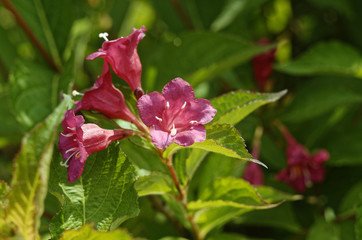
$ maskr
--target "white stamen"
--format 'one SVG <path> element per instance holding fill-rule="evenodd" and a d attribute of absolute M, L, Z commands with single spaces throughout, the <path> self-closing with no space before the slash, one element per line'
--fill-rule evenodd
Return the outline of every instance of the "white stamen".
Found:
<path fill-rule="evenodd" d="M 160 118 L 156 116 L 155 117 L 158 121 L 162 122 L 162 118 Z"/>
<path fill-rule="evenodd" d="M 193 120 L 189 122 L 191 123 L 189 124 L 193 124 L 198 122 L 194 120 Z"/>
<path fill-rule="evenodd" d="M 77 129 L 75 127 L 71 128 L 72 127 L 66 127 L 70 130 L 76 131 L 75 130 Z"/>
<path fill-rule="evenodd" d="M 66 153 L 77 150 L 77 148 L 76 147 L 68 149 L 65 153 Z"/>
<path fill-rule="evenodd" d="M 184 109 L 185 108 L 187 103 L 185 102 L 187 101 L 185 101 L 181 108 L 182 109 Z"/>
<path fill-rule="evenodd" d="M 174 123 L 170 133 L 171 136 L 175 136 L 177 133 L 177 129 L 176 131 L 175 126 Z"/>
<path fill-rule="evenodd" d="M 65 134 L 61 132 L 60 134 L 65 137 L 69 137 L 73 136 L 74 133 L 71 133 Z"/>
<path fill-rule="evenodd" d="M 104 41 L 109 41 L 107 37 L 108 35 L 108 33 L 106 32 L 102 33 L 99 33 L 99 38 L 102 38 L 106 40 Z"/>
<path fill-rule="evenodd" d="M 77 140 L 78 139 L 74 139 L 72 140 L 76 142 Z"/>
<path fill-rule="evenodd" d="M 67 168 L 70 166 L 67 164 L 70 159 L 77 153 L 81 153 L 77 151 L 73 153 L 65 160 L 67 161 L 63 162 L 60 162 L 60 165 L 65 167 Z"/>
<path fill-rule="evenodd" d="M 75 90 L 73 90 L 72 93 L 73 96 L 83 96 L 84 94 L 79 92 Z"/>
<path fill-rule="evenodd" d="M 170 105 L 168 101 L 166 103 L 166 108 L 169 109 L 170 107 Z"/>

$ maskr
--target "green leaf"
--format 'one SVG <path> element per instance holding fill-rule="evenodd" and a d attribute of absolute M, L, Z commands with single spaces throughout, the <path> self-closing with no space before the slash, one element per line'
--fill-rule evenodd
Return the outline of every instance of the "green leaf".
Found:
<path fill-rule="evenodd" d="M 338 240 L 343 239 L 339 237 L 339 230 L 336 225 L 335 225 L 332 223 L 328 223 L 321 219 L 320 219 L 316 221 L 316 222 L 312 227 L 309 232 L 306 239 L 309 240 L 318 240 L 323 239 Z"/>
<path fill-rule="evenodd" d="M 362 97 L 360 93 L 362 89 L 360 82 L 352 78 L 331 77 L 312 79 L 302 84 L 298 89 L 292 101 L 285 111 L 285 112 L 282 116 L 282 120 L 286 122 L 300 122 L 319 116 L 340 106 L 349 105 L 362 102 Z"/>
<path fill-rule="evenodd" d="M 40 222 L 40 218 L 43 212 L 43 202 L 46 197 L 50 164 L 52 156 L 57 127 L 62 119 L 67 107 L 71 104 L 71 100 L 69 96 L 65 96 L 64 100 L 46 120 L 38 125 L 27 134 L 23 139 L 20 152 L 15 159 L 16 165 L 13 175 L 12 184 L 12 189 L 7 197 L 9 204 L 7 208 L 7 220 L 15 225 L 17 234 L 24 239 L 35 239 L 37 235 Z"/>
<path fill-rule="evenodd" d="M 94 223 L 97 230 L 105 231 L 116 228 L 122 222 L 129 218 L 137 215 L 139 211 L 138 207 L 137 194 L 133 186 L 135 179 L 135 170 L 131 163 L 127 160 L 121 151 L 117 143 L 111 143 L 107 149 L 93 154 L 88 157 L 83 173 L 80 179 L 73 183 L 66 182 L 67 177 L 66 168 L 60 166 L 61 157 L 58 153 L 58 158 L 55 157 L 51 167 L 51 176 L 49 188 L 52 193 L 57 196 L 63 205 L 62 209 L 52 220 L 50 226 L 50 231 L 53 238 L 58 238 L 64 230 L 73 229 L 77 228 L 87 223 Z"/>
<path fill-rule="evenodd" d="M 88 239 L 97 240 L 105 240 L 103 239 L 112 240 L 131 240 L 133 239 L 126 231 L 119 229 L 113 231 L 107 232 L 99 232 L 94 230 L 90 224 L 87 224 L 76 230 L 69 230 L 64 232 L 60 239 L 61 240 L 90 240 Z"/>
<path fill-rule="evenodd" d="M 140 177 L 137 180 L 135 184 L 135 188 L 138 193 L 139 196 L 156 195 L 169 193 L 173 194 L 177 193 L 176 188 L 175 190 L 174 184 L 170 176 L 164 173 L 158 172 L 152 172 L 151 174 L 146 176 Z"/>
<path fill-rule="evenodd" d="M 252 158 L 252 157 L 247 150 L 243 139 L 239 133 L 232 125 L 228 124 L 213 124 L 206 126 L 207 136 L 205 141 L 200 143 L 195 143 L 187 148 L 193 148 L 200 149 L 221 154 L 229 157 L 241 159 L 249 161 L 255 162 L 266 167 L 264 164 L 257 160 Z M 178 150 L 184 147 L 174 144 L 173 144 L 165 150 L 164 155 L 169 156 Z"/>
<path fill-rule="evenodd" d="M 279 204 L 269 204 L 262 199 L 257 191 L 247 182 L 243 180 L 230 177 L 227 178 L 219 179 L 213 182 L 212 186 L 206 189 L 201 195 L 198 201 L 189 202 L 188 206 L 188 210 L 194 214 L 195 221 L 200 227 L 201 236 L 205 236 L 210 231 L 214 228 L 224 224 L 234 217 L 255 209 L 268 209 L 276 206 Z"/>
<path fill-rule="evenodd" d="M 295 212 L 291 204 L 287 203 L 284 203 L 279 206 L 274 208 L 261 211 L 255 211 L 249 212 L 238 217 L 234 221 L 235 223 L 245 225 L 263 226 L 272 227 L 280 229 L 284 229 L 291 232 L 297 233 L 301 231 L 302 229 L 297 220 Z"/>
<path fill-rule="evenodd" d="M 209 240 L 251 240 L 250 238 L 246 238 L 242 236 L 236 234 L 228 233 L 220 233 L 213 235 L 207 238 Z"/>
<path fill-rule="evenodd" d="M 281 201 L 287 201 L 285 200 L 292 201 L 299 200 L 303 198 L 303 196 L 301 195 L 293 195 L 286 193 L 280 191 L 271 187 L 265 186 L 257 186 L 256 189 L 265 201 L 271 203 Z"/>
<path fill-rule="evenodd" d="M 356 239 L 358 240 L 362 240 L 362 201 L 360 201 L 360 203 L 357 209 L 357 218 L 355 227 L 356 231 Z"/>
<path fill-rule="evenodd" d="M 265 104 L 276 101 L 286 94 L 286 90 L 275 93 L 253 93 L 245 91 L 241 91 L 231 92 L 211 100 L 212 106 L 218 110 L 213 120 L 213 123 L 228 123 L 234 125 L 243 119 L 249 114 L 256 109 Z"/>
<path fill-rule="evenodd" d="M 324 74 L 329 75 L 336 74 L 352 76 L 362 78 L 362 56 L 356 49 L 344 43 L 336 41 L 331 41 L 327 42 L 322 42 L 313 46 L 303 54 L 293 61 L 283 65 L 276 66 L 275 69 L 282 72 L 293 75 L 307 75 Z"/>
<path fill-rule="evenodd" d="M 18 121 L 26 131 L 32 128 L 36 124 L 41 121 L 52 112 L 53 107 L 56 106 L 56 98 L 60 97 L 58 92 L 53 94 L 53 83 L 57 82 L 56 76 L 53 72 L 41 65 L 30 62 L 23 61 L 18 63 L 13 70 L 10 76 L 10 81 L 9 88 L 11 95 L 11 101 L 14 113 Z"/>
<path fill-rule="evenodd" d="M 214 78 L 222 73 L 235 67 L 249 60 L 254 56 L 275 47 L 274 45 L 268 45 L 260 46 L 236 37 L 218 33 L 202 32 L 195 32 L 185 34 L 180 37 L 175 39 L 176 44 L 172 43 L 166 44 L 156 51 L 153 61 L 149 60 L 150 68 L 155 67 L 159 72 L 155 78 L 159 79 L 157 88 L 161 88 L 165 83 L 176 77 L 182 77 L 192 85 L 195 86 L 206 80 Z"/>
<path fill-rule="evenodd" d="M 8 202 L 5 198 L 8 193 L 9 193 L 10 189 L 10 188 L 6 182 L 0 180 L 0 236 L 4 237 L 8 237 L 11 236 L 12 231 L 11 229 L 11 225 L 6 221 L 5 214 L 5 209 L 8 203 Z"/>

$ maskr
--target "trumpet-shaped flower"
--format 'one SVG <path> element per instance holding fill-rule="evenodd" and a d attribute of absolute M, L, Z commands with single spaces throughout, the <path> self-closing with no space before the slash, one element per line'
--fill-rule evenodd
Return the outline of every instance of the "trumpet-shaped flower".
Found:
<path fill-rule="evenodd" d="M 189 146 L 196 142 L 203 142 L 206 138 L 206 131 L 203 125 L 209 122 L 214 118 L 216 111 L 208 100 L 204 99 L 195 99 L 193 88 L 187 82 L 180 78 L 175 78 L 163 88 L 162 93 L 154 92 L 144 95 L 139 99 L 137 104 L 140 116 L 142 120 L 146 125 L 151 127 L 150 132 L 151 139 L 154 145 L 159 149 L 163 149 L 170 145 L 173 142 L 182 146 Z"/>
<path fill-rule="evenodd" d="M 244 171 L 243 179 L 247 181 L 251 184 L 256 186 L 263 185 L 264 183 L 264 178 L 263 173 L 261 169 L 260 165 L 253 162 L 249 162 L 247 166 Z"/>
<path fill-rule="evenodd" d="M 282 128 L 282 132 L 287 141 L 288 146 L 286 151 L 287 163 L 287 167 L 279 173 L 277 175 L 277 180 L 285 182 L 292 186 L 295 190 L 299 192 L 303 192 L 306 188 L 306 187 L 311 186 L 313 182 L 320 182 L 324 181 L 325 171 L 323 163 L 329 159 L 329 154 L 326 150 L 322 150 L 312 155 L 309 152 L 306 148 L 297 142 L 285 128 Z"/>
<path fill-rule="evenodd" d="M 124 97 L 121 91 L 114 86 L 112 82 L 112 78 L 110 70 L 107 62 L 105 61 L 102 75 L 98 78 L 92 89 L 85 92 L 81 100 L 76 102 L 75 112 L 82 110 L 95 110 L 102 113 L 110 118 L 118 119 L 122 119 L 137 124 L 138 120 L 136 118 L 126 105 Z"/>
<path fill-rule="evenodd" d="M 146 28 L 143 26 L 140 30 L 134 29 L 132 34 L 127 37 L 114 40 L 108 42 L 108 38 L 102 45 L 102 48 L 96 52 L 89 55 L 86 59 L 88 60 L 92 60 L 99 57 L 104 58 L 111 66 L 116 75 L 126 81 L 136 95 L 144 95 L 141 86 L 141 77 L 142 67 L 137 51 L 137 47 L 140 40 L 142 40 L 145 35 Z"/>
<path fill-rule="evenodd" d="M 87 158 L 90 154 L 103 150 L 113 141 L 133 135 L 131 130 L 109 130 L 103 129 L 94 124 L 84 124 L 84 118 L 80 115 L 75 116 L 73 110 L 68 110 L 65 115 L 62 125 L 63 131 L 59 135 L 58 147 L 65 161 L 61 165 L 68 167 L 68 181 L 73 182 L 77 180 L 81 175 Z"/>
<path fill-rule="evenodd" d="M 264 91 L 267 85 L 267 80 L 270 75 L 272 72 L 272 68 L 275 56 L 276 49 L 273 49 L 269 51 L 256 56 L 252 59 L 254 75 L 255 77 L 260 90 Z M 266 45 L 270 42 L 266 39 L 262 39 L 257 43 L 261 45 Z"/>

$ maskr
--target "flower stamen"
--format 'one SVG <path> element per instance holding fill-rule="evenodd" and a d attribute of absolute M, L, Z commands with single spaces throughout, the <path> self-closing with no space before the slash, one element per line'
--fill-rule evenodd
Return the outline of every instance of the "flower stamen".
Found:
<path fill-rule="evenodd" d="M 156 116 L 155 117 L 158 121 L 162 122 L 162 118 L 160 118 Z"/>
<path fill-rule="evenodd" d="M 99 38 L 102 38 L 106 40 L 104 41 L 109 41 L 107 37 L 108 37 L 108 33 L 106 32 L 102 33 L 99 33 Z"/>
<path fill-rule="evenodd" d="M 185 108 L 187 103 L 185 102 L 187 101 L 185 101 L 181 108 L 182 109 L 184 109 Z"/>
<path fill-rule="evenodd" d="M 73 136 L 74 133 L 71 133 L 65 134 L 61 132 L 60 134 L 65 137 L 69 137 Z"/>
<path fill-rule="evenodd" d="M 191 123 L 189 124 L 194 124 L 198 122 L 194 120 L 193 120 L 189 122 Z"/>
<path fill-rule="evenodd" d="M 170 107 L 170 105 L 168 101 L 166 103 L 166 108 L 169 109 Z"/>
<path fill-rule="evenodd" d="M 60 165 L 67 168 L 69 167 L 68 162 L 76 153 L 79 153 L 77 155 L 81 152 L 76 151 L 76 152 L 72 153 L 66 160 L 65 162 L 60 162 Z"/>
<path fill-rule="evenodd" d="M 173 124 L 170 134 L 171 136 L 175 136 L 177 133 L 177 131 L 174 124 Z"/>
<path fill-rule="evenodd" d="M 79 92 L 75 90 L 73 90 L 72 93 L 73 96 L 84 96 L 84 94 Z"/>
<path fill-rule="evenodd" d="M 73 148 L 71 148 L 64 152 L 66 153 L 77 150 L 77 148 L 75 147 Z"/>

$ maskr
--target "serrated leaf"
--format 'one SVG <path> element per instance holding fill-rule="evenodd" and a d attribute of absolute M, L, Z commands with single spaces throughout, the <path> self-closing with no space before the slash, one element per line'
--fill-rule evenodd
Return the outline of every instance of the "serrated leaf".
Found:
<path fill-rule="evenodd" d="M 211 100 L 212 106 L 218 110 L 212 122 L 213 123 L 228 123 L 234 125 L 240 121 L 253 111 L 259 107 L 265 104 L 277 101 L 279 99 L 288 91 L 284 90 L 276 93 L 254 93 L 245 91 L 241 91 L 231 92 Z"/>
<path fill-rule="evenodd" d="M 12 189 L 7 197 L 9 204 L 7 208 L 7 220 L 15 225 L 17 234 L 24 239 L 35 239 L 37 235 L 40 222 L 40 218 L 43 212 L 43 202 L 46 196 L 49 172 L 49 168 L 52 156 L 57 127 L 62 119 L 65 111 L 71 102 L 70 96 L 65 96 L 64 100 L 46 120 L 38 125 L 27 134 L 23 139 L 20 152 L 15 159 L 16 163 L 12 181 Z"/>
<path fill-rule="evenodd" d="M 90 240 L 88 239 L 97 240 L 105 240 L 103 239 L 112 240 L 130 240 L 134 239 L 126 232 L 120 229 L 108 232 L 103 232 L 95 231 L 90 224 L 87 224 L 76 230 L 69 230 L 64 232 L 61 237 L 60 240 Z"/>
<path fill-rule="evenodd" d="M 301 195 L 292 195 L 278 190 L 271 187 L 265 186 L 256 186 L 256 189 L 265 201 L 270 203 L 282 201 L 293 201 L 302 199 L 304 197 Z"/>
<path fill-rule="evenodd" d="M 336 74 L 352 76 L 362 78 L 362 56 L 356 49 L 344 43 L 336 41 L 331 41 L 327 42 L 321 42 L 313 46 L 303 54 L 293 61 L 283 65 L 276 66 L 275 68 L 279 71 L 294 75 L 305 75 L 324 74 L 329 75 Z"/>
<path fill-rule="evenodd" d="M 37 123 L 45 119 L 46 116 L 50 114 L 56 102 L 52 102 L 53 96 L 56 97 L 52 93 L 53 85 L 53 81 L 56 81 L 56 77 L 53 72 L 41 65 L 30 62 L 23 62 L 18 63 L 13 70 L 10 76 L 10 81 L 9 88 L 11 95 L 11 101 L 14 113 L 18 121 L 25 130 L 29 130 Z M 59 97 L 57 92 L 57 97 Z"/>
<path fill-rule="evenodd" d="M 266 167 L 264 164 L 257 160 L 252 158 L 246 148 L 245 143 L 239 132 L 230 124 L 211 124 L 206 126 L 207 135 L 206 140 L 200 143 L 195 143 L 187 148 L 193 148 L 205 150 L 210 152 L 214 152 L 220 154 L 230 157 L 251 161 L 257 163 Z M 172 154 L 176 151 L 184 147 L 177 145 L 173 143 L 172 145 L 165 150 L 164 155 L 168 156 Z"/>
<path fill-rule="evenodd" d="M 97 230 L 105 231 L 116 228 L 120 223 L 129 218 L 137 215 L 139 211 L 138 207 L 137 194 L 133 186 L 135 179 L 135 170 L 131 163 L 127 160 L 121 151 L 117 143 L 111 143 L 107 149 L 96 153 L 89 156 L 85 165 L 84 172 L 80 179 L 73 183 L 66 182 L 67 176 L 66 168 L 60 166 L 61 157 L 58 153 L 58 158 L 55 158 L 51 165 L 51 176 L 49 188 L 51 192 L 57 192 L 57 195 L 62 194 L 65 200 L 62 210 L 52 219 L 50 226 L 51 237 L 58 238 L 64 230 L 73 229 L 77 228 L 87 223 L 94 223 Z"/>
<path fill-rule="evenodd" d="M 270 204 L 264 201 L 256 190 L 247 182 L 241 179 L 237 179 L 230 177 L 226 178 L 220 179 L 216 181 L 202 193 L 198 201 L 189 202 L 188 206 L 188 210 L 194 214 L 194 218 L 196 222 L 200 227 L 200 232 L 201 236 L 206 236 L 206 234 L 214 228 L 224 224 L 231 219 L 246 212 L 256 209 L 268 209 L 276 206 L 279 204 Z"/>
<path fill-rule="evenodd" d="M 174 186 L 174 184 L 170 176 L 164 173 L 158 172 L 152 172 L 150 175 L 139 177 L 135 183 L 135 188 L 138 193 L 139 196 L 155 195 L 159 195 L 169 193 L 175 193 L 177 192 Z"/>
<path fill-rule="evenodd" d="M 194 86 L 202 82 L 216 77 L 222 73 L 236 66 L 249 60 L 254 56 L 275 47 L 274 45 L 268 45 L 260 46 L 236 37 L 218 33 L 204 32 L 194 32 L 185 34 L 176 39 L 178 43 L 176 47 L 174 43 L 166 44 L 159 49 L 155 55 L 155 59 L 152 61 L 152 65 L 156 65 L 158 71 L 157 79 L 163 80 L 157 82 L 157 88 L 161 88 L 164 83 L 169 81 L 174 78 L 182 76 L 187 81 Z"/>

